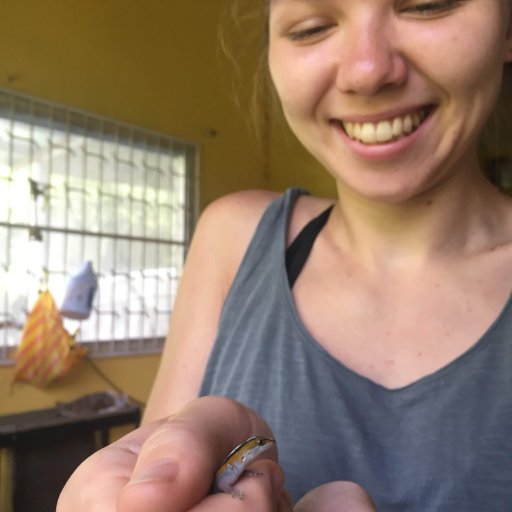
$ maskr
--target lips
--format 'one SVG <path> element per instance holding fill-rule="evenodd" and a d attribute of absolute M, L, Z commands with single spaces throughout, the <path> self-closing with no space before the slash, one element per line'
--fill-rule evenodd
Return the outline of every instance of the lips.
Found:
<path fill-rule="evenodd" d="M 372 145 L 389 143 L 400 139 L 412 133 L 421 125 L 432 109 L 432 107 L 423 107 L 412 112 L 375 122 L 362 122 L 343 120 L 336 122 L 342 126 L 346 134 L 352 139 L 366 145 Z"/>

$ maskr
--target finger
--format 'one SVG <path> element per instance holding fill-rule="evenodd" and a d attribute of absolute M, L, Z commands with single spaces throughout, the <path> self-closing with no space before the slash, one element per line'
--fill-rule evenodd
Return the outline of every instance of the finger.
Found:
<path fill-rule="evenodd" d="M 85 510 L 89 512 L 116 512 L 118 494 L 130 479 L 134 467 L 141 447 L 146 438 L 158 427 L 160 421 L 137 429 L 109 446 L 97 452 L 83 462 L 72 475 L 61 492 L 57 506 L 57 512 L 75 512 Z"/>
<path fill-rule="evenodd" d="M 268 460 L 263 460 L 250 465 L 249 469 L 258 475 L 250 474 L 244 474 L 235 485 L 243 494 L 243 498 L 235 498 L 229 494 L 223 493 L 218 493 L 207 497 L 188 512 L 233 512 L 242 510 L 246 512 L 293 512 L 287 494 L 283 491 L 284 475 L 281 469 L 275 462 Z"/>
<path fill-rule="evenodd" d="M 205 397 L 194 401 L 159 426 L 142 446 L 131 480 L 120 492 L 118 506 L 119 512 L 137 512 L 144 510 L 151 512 L 183 512 L 195 505 L 208 494 L 216 471 L 232 448 L 253 435 L 272 436 L 270 429 L 257 414 L 237 402 L 222 397 Z M 276 454 L 269 451 L 267 456 L 276 458 Z"/>
<path fill-rule="evenodd" d="M 342 481 L 336 481 L 317 487 L 303 497 L 295 506 L 294 512 L 376 512 L 376 509 L 368 493 L 360 486 L 352 482 Z"/>

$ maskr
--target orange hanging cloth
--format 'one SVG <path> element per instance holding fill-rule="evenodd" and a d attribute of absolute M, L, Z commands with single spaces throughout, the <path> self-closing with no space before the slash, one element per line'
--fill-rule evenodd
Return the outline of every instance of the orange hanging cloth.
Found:
<path fill-rule="evenodd" d="M 86 353 L 86 349 L 76 344 L 74 337 L 65 328 L 60 313 L 50 292 L 46 291 L 41 292 L 32 310 L 28 316 L 23 329 L 21 342 L 14 355 L 15 363 L 15 373 L 14 382 L 24 381 L 39 387 L 45 387 L 53 381 L 65 375 Z"/>

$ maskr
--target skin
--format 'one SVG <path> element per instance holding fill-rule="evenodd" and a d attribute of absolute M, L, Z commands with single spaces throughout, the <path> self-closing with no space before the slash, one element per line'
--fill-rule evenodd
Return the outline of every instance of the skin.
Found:
<path fill-rule="evenodd" d="M 320 486 L 309 493 L 298 502 L 294 509 L 294 512 L 366 512 L 377 511 L 369 495 L 358 485 L 351 482 L 334 482 Z"/>
<path fill-rule="evenodd" d="M 244 494 L 243 500 L 239 500 L 226 493 L 208 494 L 214 473 L 233 444 L 257 431 L 267 433 L 269 429 L 257 415 L 240 404 L 224 398 L 209 397 L 193 401 L 170 419 L 151 423 L 129 434 L 86 460 L 69 480 L 58 502 L 57 512 L 80 510 L 91 512 L 137 512 L 141 510 L 156 512 L 204 512 L 245 510 L 283 512 L 290 512 L 292 508 L 288 496 L 283 489 L 284 475 L 276 462 L 276 451 L 271 451 L 268 459 L 257 462 L 249 467 L 260 476 L 242 477 L 236 485 Z M 310 499 L 305 498 L 298 510 L 305 512 L 311 510 L 312 503 L 318 501 L 319 505 L 317 512 L 333 510 L 333 504 L 347 499 L 351 512 L 370 512 L 375 510 L 365 492 L 354 484 L 333 483 L 317 489 Z M 225 417 L 232 419 L 233 423 L 226 424 Z M 99 470 L 103 478 L 97 478 Z"/>
<path fill-rule="evenodd" d="M 288 122 L 299 139 L 333 174 L 341 200 L 334 210 L 294 288 L 294 298 L 304 325 L 325 349 L 352 370 L 388 388 L 399 388 L 439 369 L 467 350 L 494 320 L 511 292 L 506 277 L 512 274 L 512 212 L 510 202 L 484 181 L 477 166 L 475 140 L 495 100 L 503 63 L 512 60 L 510 1 L 465 0 L 437 17 L 418 17 L 417 1 L 363 0 L 270 0 L 269 67 Z M 144 426 L 86 460 L 71 477 L 60 497 L 56 512 L 213 511 L 249 510 L 287 512 L 292 511 L 274 451 L 250 467 L 262 473 L 261 477 L 243 477 L 237 485 L 244 492 L 244 501 L 225 494 L 208 495 L 215 472 L 231 449 L 252 435 L 274 436 L 263 420 L 241 404 L 219 397 L 195 399 L 213 343 L 225 297 L 264 209 L 277 194 L 252 191 L 232 195 L 212 203 L 201 216 L 188 256 L 161 364 L 145 414 Z M 343 137 L 334 119 L 362 120 L 391 115 L 425 103 L 436 106 L 420 131 L 393 152 L 388 147 L 362 148 Z M 310 491 L 295 507 L 295 512 L 375 511 L 368 494 L 354 483 L 334 482 Z M 289 239 L 332 201 L 303 196 L 294 209 L 289 232 Z M 289 39 L 290 31 L 315 27 L 315 37 L 306 44 Z M 330 27 L 318 30 L 318 21 Z M 412 10 L 395 10 L 395 4 Z"/>
<path fill-rule="evenodd" d="M 344 198 L 349 192 L 368 199 L 403 203 L 463 168 L 466 181 L 469 174 L 477 174 L 478 166 L 474 151 L 475 139 L 495 103 L 501 80 L 501 66 L 508 56 L 509 45 L 505 38 L 505 4 L 501 0 L 460 2 L 450 9 L 427 15 L 412 10 L 420 1 L 407 1 L 395 8 L 392 3 L 372 0 L 356 2 L 277 0 L 271 11 L 270 24 L 269 66 L 288 124 L 303 144 L 335 176 Z M 434 105 L 436 109 L 427 131 L 416 144 L 395 156 L 378 158 L 380 147 L 368 158 L 358 156 L 340 140 L 338 130 L 329 121 L 333 119 L 357 120 L 392 117 L 393 113 L 410 111 L 425 105 Z M 299 40 L 290 40 L 291 34 L 313 28 L 321 31 Z M 489 32 L 489 25 L 497 28 Z"/>

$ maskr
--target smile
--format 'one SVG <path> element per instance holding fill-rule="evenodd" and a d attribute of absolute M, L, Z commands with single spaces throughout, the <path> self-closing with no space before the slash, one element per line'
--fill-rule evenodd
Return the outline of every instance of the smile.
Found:
<path fill-rule="evenodd" d="M 344 130 L 350 138 L 367 145 L 372 145 L 393 142 L 402 138 L 414 132 L 420 125 L 428 115 L 431 110 L 428 106 L 414 112 L 377 122 L 363 122 L 339 121 Z"/>

